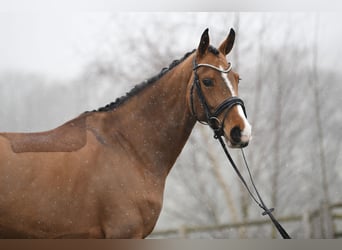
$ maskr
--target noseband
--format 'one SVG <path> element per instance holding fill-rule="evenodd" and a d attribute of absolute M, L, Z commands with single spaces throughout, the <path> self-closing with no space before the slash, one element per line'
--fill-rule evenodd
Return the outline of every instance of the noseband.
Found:
<path fill-rule="evenodd" d="M 201 67 L 207 67 L 222 73 L 229 73 L 232 68 L 232 64 L 225 70 L 219 68 L 210 64 L 197 64 L 195 56 L 193 60 L 194 81 L 191 87 L 190 99 L 191 105 L 191 109 L 192 113 L 196 118 L 199 122 L 199 120 L 195 112 L 193 101 L 193 90 L 195 86 L 196 88 L 197 94 L 199 98 L 200 102 L 203 107 L 205 113 L 206 119 L 206 123 L 213 129 L 215 133 L 215 137 L 223 136 L 224 134 L 223 128 L 225 119 L 228 114 L 229 110 L 233 108 L 235 105 L 239 105 L 242 107 L 244 114 L 247 118 L 246 112 L 243 100 L 238 97 L 234 96 L 225 99 L 222 103 L 217 106 L 213 112 L 211 111 L 202 91 L 197 69 Z M 219 121 L 218 116 L 225 111 L 222 122 Z"/>

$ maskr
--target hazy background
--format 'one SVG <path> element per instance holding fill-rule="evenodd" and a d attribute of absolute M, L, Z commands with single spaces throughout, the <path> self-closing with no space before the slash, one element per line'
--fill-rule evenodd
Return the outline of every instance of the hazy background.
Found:
<path fill-rule="evenodd" d="M 191 37 L 197 38 L 201 30 L 207 27 L 211 28 L 213 35 L 217 26 L 229 28 L 232 24 L 228 22 L 220 24 L 211 23 L 206 20 L 201 21 L 201 17 L 210 15 L 203 13 L 165 14 L 171 17 L 175 16 L 174 21 L 163 18 L 164 14 L 151 13 L 147 14 L 141 13 L 125 13 L 117 14 L 109 12 L 65 12 L 49 13 L 40 12 L 36 13 L 24 12 L 6 12 L 0 14 L 0 28 L 1 32 L 0 61 L 1 71 L 21 71 L 40 74 L 53 78 L 74 78 L 78 76 L 83 67 L 108 45 L 108 38 L 121 37 L 119 40 L 129 39 L 141 31 L 141 26 L 148 26 L 143 29 L 149 29 L 148 24 L 154 21 L 159 16 L 158 20 L 167 23 L 175 22 L 182 27 L 182 21 L 177 18 L 188 19 L 192 16 L 200 16 L 192 28 Z M 328 12 L 319 14 L 319 23 L 320 35 L 318 39 L 320 50 L 320 66 L 330 67 L 333 65 L 341 67 L 342 63 L 339 59 L 342 41 L 342 36 L 338 25 L 341 21 L 340 12 Z M 314 27 L 314 13 L 269 13 L 265 14 L 255 13 L 242 13 L 243 18 L 257 16 L 257 20 L 250 20 L 247 25 L 251 27 L 260 25 L 260 16 L 272 16 L 272 20 L 266 26 L 274 26 L 281 24 L 271 24 L 278 19 L 283 19 L 293 29 L 301 28 L 296 32 L 312 43 Z M 127 30 L 123 28 L 120 22 L 125 23 Z M 184 47 L 189 47 L 193 44 L 184 44 Z M 113 44 L 120 41 L 111 41 Z M 185 36 L 178 33 L 177 36 Z M 305 44 L 309 41 L 301 41 Z M 193 45 L 198 41 L 194 40 Z M 274 32 L 278 32 L 275 28 Z M 280 42 L 279 38 L 276 42 Z"/>
<path fill-rule="evenodd" d="M 229 59 L 241 76 L 240 93 L 245 102 L 249 119 L 253 126 L 253 140 L 246 151 L 254 175 L 267 204 L 276 207 L 276 215 L 281 217 L 313 211 L 325 204 L 342 203 L 341 185 L 342 181 L 341 163 L 342 113 L 340 105 L 342 92 L 341 57 L 342 32 L 339 26 L 342 20 L 340 13 L 329 12 L 321 13 L 223 13 L 171 13 L 112 13 L 102 12 L 50 13 L 0 13 L 0 131 L 37 131 L 51 129 L 87 110 L 92 110 L 105 105 L 131 89 L 136 84 L 157 73 L 163 68 L 197 46 L 203 30 L 209 27 L 212 44 L 217 46 L 226 36 L 230 28 L 234 27 L 237 33 L 237 41 Z M 223 157 L 208 128 L 198 124 L 168 179 L 163 210 L 155 230 L 195 226 L 212 226 L 257 219 L 261 219 L 260 210 L 249 198 Z M 276 237 L 270 226 L 236 230 L 217 230 L 192 234 L 187 237 L 223 238 Z M 293 237 L 319 237 L 320 223 L 318 219 L 309 235 L 301 223 L 285 223 Z M 233 150 L 234 157 L 241 163 L 239 151 Z M 335 226 L 338 230 L 342 226 L 337 222 Z"/>

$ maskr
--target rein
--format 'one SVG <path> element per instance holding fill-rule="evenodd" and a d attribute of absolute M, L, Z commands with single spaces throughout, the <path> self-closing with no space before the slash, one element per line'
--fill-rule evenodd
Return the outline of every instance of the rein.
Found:
<path fill-rule="evenodd" d="M 239 178 L 247 190 L 251 197 L 260 208 L 264 210 L 262 214 L 263 216 L 268 215 L 274 225 L 278 231 L 284 239 L 291 239 L 291 238 L 286 231 L 280 224 L 276 219 L 272 213 L 274 210 L 274 208 L 269 209 L 265 204 L 258 191 L 254 183 L 243 149 L 241 149 L 242 154 L 245 165 L 248 171 L 249 177 L 257 197 L 253 194 L 241 173 L 232 158 L 222 137 L 224 134 L 223 128 L 224 126 L 224 122 L 229 110 L 235 105 L 239 105 L 241 106 L 246 117 L 247 118 L 244 102 L 239 98 L 235 96 L 234 97 L 230 97 L 225 100 L 212 112 L 211 112 L 204 96 L 200 85 L 200 81 L 196 70 L 200 67 L 208 67 L 222 73 L 229 73 L 232 68 L 232 64 L 225 70 L 219 68 L 209 64 L 197 64 L 194 56 L 193 62 L 194 82 L 191 88 L 191 92 L 190 97 L 191 107 L 193 115 L 198 119 L 195 112 L 193 102 L 193 88 L 196 86 L 197 94 L 204 109 L 207 121 L 207 123 L 213 131 L 215 139 L 219 140 L 225 154 Z M 218 120 L 218 116 L 225 111 L 224 118 L 222 123 Z"/>

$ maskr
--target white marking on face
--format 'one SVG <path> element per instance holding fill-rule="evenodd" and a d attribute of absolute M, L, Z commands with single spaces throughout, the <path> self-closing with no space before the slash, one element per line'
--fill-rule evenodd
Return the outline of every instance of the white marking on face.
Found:
<path fill-rule="evenodd" d="M 248 143 L 251 138 L 251 133 L 252 127 L 245 116 L 242 107 L 239 105 L 237 105 L 237 107 L 238 113 L 242 120 L 243 120 L 244 126 L 243 130 L 241 132 L 241 142 L 246 143 L 247 141 Z M 228 77 L 228 74 L 226 73 L 221 73 L 221 75 L 224 81 L 227 85 L 230 91 L 232 96 L 236 96 L 233 86 Z M 224 67 L 220 66 L 221 70 L 223 70 L 223 68 Z"/>
<path fill-rule="evenodd" d="M 232 96 L 236 96 L 236 93 L 235 92 L 232 84 L 228 78 L 228 74 L 227 73 L 223 73 L 222 71 L 221 75 L 224 81 L 227 85 L 232 95 Z M 224 69 L 221 65 L 220 68 L 221 70 L 225 70 Z"/>
<path fill-rule="evenodd" d="M 250 141 L 251 137 L 252 126 L 250 124 L 244 114 L 242 107 L 239 105 L 237 105 L 238 112 L 243 121 L 244 125 L 244 129 L 241 132 L 241 142 L 245 143 Z"/>

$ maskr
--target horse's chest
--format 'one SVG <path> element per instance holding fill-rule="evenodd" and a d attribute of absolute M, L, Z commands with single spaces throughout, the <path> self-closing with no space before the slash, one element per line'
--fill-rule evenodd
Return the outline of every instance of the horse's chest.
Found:
<path fill-rule="evenodd" d="M 141 197 L 137 199 L 136 208 L 136 209 L 132 210 L 137 213 L 138 217 L 136 220 L 137 224 L 140 224 L 142 230 L 142 234 L 144 238 L 145 237 L 151 233 L 156 224 L 161 211 L 163 199 L 162 200 L 162 195 L 158 194 L 155 192 L 149 192 L 151 193 L 146 192 L 146 194 Z"/>

